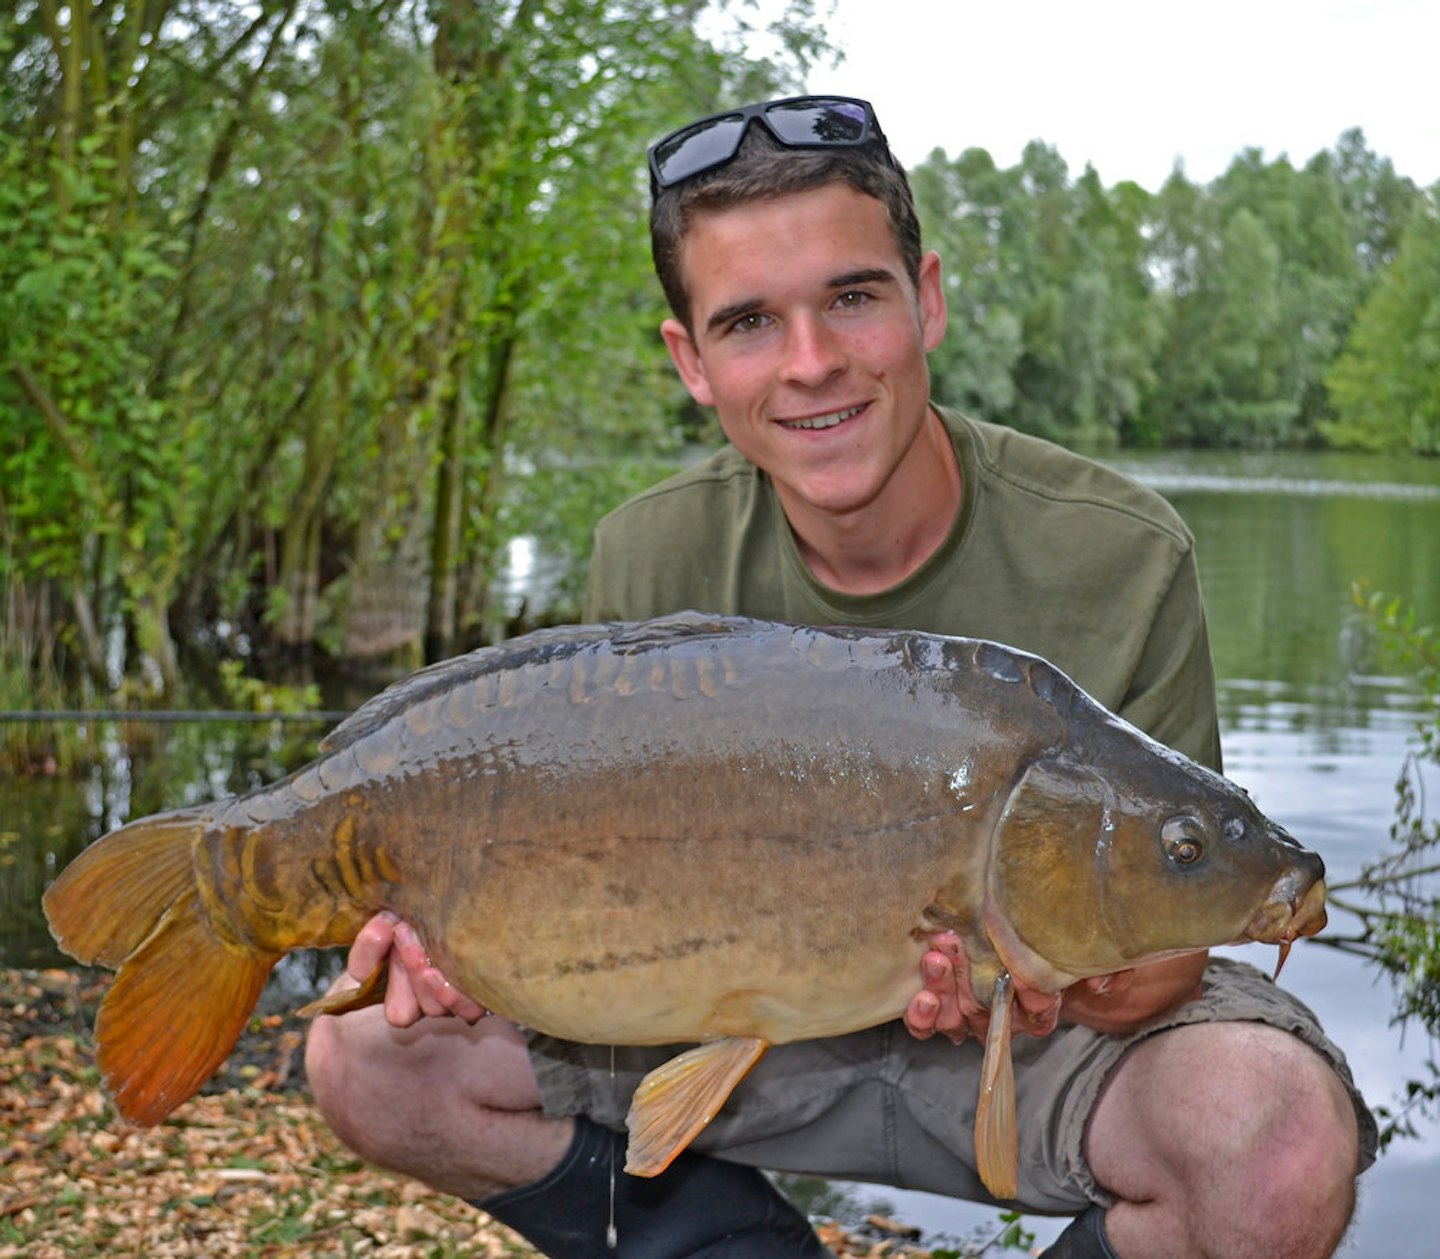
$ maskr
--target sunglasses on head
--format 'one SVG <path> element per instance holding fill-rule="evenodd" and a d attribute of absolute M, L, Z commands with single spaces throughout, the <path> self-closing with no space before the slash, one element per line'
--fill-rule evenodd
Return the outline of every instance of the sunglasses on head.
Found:
<path fill-rule="evenodd" d="M 648 154 L 653 193 L 671 187 L 697 175 L 728 163 L 736 156 L 749 124 L 758 118 L 781 146 L 799 149 L 861 146 L 874 136 L 884 140 L 871 105 L 864 100 L 838 96 L 801 96 L 747 106 L 701 119 L 673 132 L 651 146 Z"/>

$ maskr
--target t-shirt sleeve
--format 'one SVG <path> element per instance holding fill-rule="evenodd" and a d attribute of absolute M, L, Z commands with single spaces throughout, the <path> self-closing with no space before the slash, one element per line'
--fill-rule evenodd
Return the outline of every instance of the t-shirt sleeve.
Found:
<path fill-rule="evenodd" d="M 608 610 L 608 604 L 615 602 L 607 590 L 610 573 L 610 564 L 602 530 L 598 528 L 593 533 L 582 616 L 584 623 L 593 623 L 616 618 L 616 613 Z"/>

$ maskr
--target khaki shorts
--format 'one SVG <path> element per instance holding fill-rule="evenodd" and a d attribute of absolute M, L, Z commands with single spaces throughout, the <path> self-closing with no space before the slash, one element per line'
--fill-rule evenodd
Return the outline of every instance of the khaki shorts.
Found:
<path fill-rule="evenodd" d="M 973 1128 L 982 1051 L 974 1040 L 958 1046 L 941 1037 L 919 1042 L 898 1021 L 836 1038 L 776 1046 L 768 1052 L 694 1143 L 693 1148 L 772 1170 L 891 1185 L 984 1202 L 993 1201 L 975 1171 Z M 1106 1036 L 1068 1024 L 1046 1038 L 1019 1037 L 1014 1046 L 1021 1159 L 1017 1202 L 1030 1212 L 1069 1214 L 1112 1199 L 1094 1181 L 1082 1152 L 1086 1122 L 1108 1075 L 1131 1045 L 1160 1030 L 1199 1022 L 1258 1021 L 1292 1032 L 1327 1058 L 1350 1091 L 1360 1125 L 1361 1169 L 1374 1161 L 1377 1143 L 1376 1121 L 1356 1089 L 1342 1053 L 1325 1037 L 1313 1013 L 1249 964 L 1212 957 L 1205 976 L 1203 996 L 1127 1036 Z M 531 1032 L 530 1055 L 547 1115 L 585 1114 L 601 1124 L 622 1129 L 632 1093 L 644 1074 L 678 1051 L 676 1047 L 616 1048 L 577 1044 Z"/>

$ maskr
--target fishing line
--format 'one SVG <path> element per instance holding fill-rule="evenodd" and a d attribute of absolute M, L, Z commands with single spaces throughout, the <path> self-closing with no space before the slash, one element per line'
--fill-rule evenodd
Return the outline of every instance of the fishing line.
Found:
<path fill-rule="evenodd" d="M 618 1231 L 616 1223 L 616 1175 L 615 1164 L 617 1143 L 613 1139 L 610 1143 L 609 1193 L 609 1218 L 606 1237 L 608 1248 L 613 1251 L 618 1249 Z M 610 1068 L 610 1079 L 612 1087 L 612 1095 L 615 1076 L 615 1045 L 609 1046 Z"/>

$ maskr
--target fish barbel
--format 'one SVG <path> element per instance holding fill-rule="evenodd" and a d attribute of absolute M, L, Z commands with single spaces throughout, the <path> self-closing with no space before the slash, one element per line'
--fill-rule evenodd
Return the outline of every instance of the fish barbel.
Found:
<path fill-rule="evenodd" d="M 1252 939 L 1287 945 L 1325 923 L 1323 867 L 1228 781 L 1155 742 L 1101 707 L 1046 661 L 993 643 L 912 632 L 812 628 L 689 613 L 651 622 L 542 631 L 421 670 L 364 705 L 322 742 L 319 758 L 279 782 L 248 794 L 137 820 L 94 843 L 61 874 L 43 898 L 54 937 L 76 959 L 119 969 L 95 1022 L 99 1065 L 121 1115 L 153 1125 L 196 1091 L 232 1049 L 276 960 L 294 948 L 344 945 L 382 907 L 415 924 L 437 966 L 491 1010 L 552 1035 L 599 1044 L 698 1044 L 645 1077 L 632 1102 L 627 1170 L 654 1176 L 686 1146 L 770 1045 L 849 1032 L 900 1016 L 919 984 L 919 961 L 933 932 L 951 928 L 964 940 L 976 993 L 994 1009 L 975 1133 L 981 1176 L 998 1198 L 1015 1195 L 1016 1149 L 1009 1039 L 1012 982 L 1047 990 L 1185 952 Z M 378 978 L 320 1006 L 334 1012 L 373 999 Z"/>

